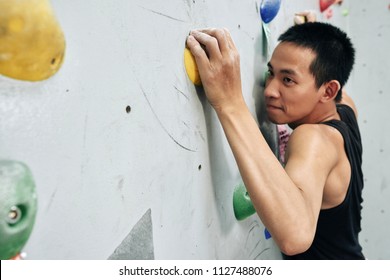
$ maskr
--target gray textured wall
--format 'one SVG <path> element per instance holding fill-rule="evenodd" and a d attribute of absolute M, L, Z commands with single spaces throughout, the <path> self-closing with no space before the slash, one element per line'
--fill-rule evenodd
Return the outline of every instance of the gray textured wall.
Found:
<path fill-rule="evenodd" d="M 390 45 L 390 13 L 389 2 L 384 0 L 375 1 L 354 1 L 350 1 L 349 27 L 351 36 L 357 49 L 357 58 L 354 72 L 349 83 L 350 91 L 357 104 L 359 112 L 359 120 L 364 147 L 363 162 L 363 169 L 365 176 L 365 182 L 362 231 L 361 240 L 366 256 L 370 259 L 390 259 L 390 210 L 389 206 L 390 196 L 390 170 L 388 164 L 390 153 L 389 129 L 390 113 L 388 106 L 390 105 L 390 77 L 389 73 L 390 63 L 389 49 Z"/>

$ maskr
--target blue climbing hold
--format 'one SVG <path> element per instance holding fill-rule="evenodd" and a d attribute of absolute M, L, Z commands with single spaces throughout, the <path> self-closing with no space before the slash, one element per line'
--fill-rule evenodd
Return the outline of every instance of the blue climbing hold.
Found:
<path fill-rule="evenodd" d="M 274 19 L 278 12 L 280 8 L 281 2 L 281 0 L 262 0 L 262 2 L 260 8 L 260 15 L 264 23 L 268 23 Z"/>
<path fill-rule="evenodd" d="M 270 239 L 272 237 L 268 230 L 267 229 L 266 227 L 264 230 L 265 239 Z"/>

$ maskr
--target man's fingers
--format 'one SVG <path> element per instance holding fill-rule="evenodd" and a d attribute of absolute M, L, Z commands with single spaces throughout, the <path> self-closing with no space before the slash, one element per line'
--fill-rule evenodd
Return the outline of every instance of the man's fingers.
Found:
<path fill-rule="evenodd" d="M 222 29 L 224 30 L 226 39 L 228 43 L 230 49 L 232 50 L 236 50 L 236 47 L 234 42 L 228 29 L 224 28 L 226 29 Z"/>
<path fill-rule="evenodd" d="M 223 54 L 231 49 L 231 40 L 229 40 L 230 34 L 228 30 L 226 29 L 221 29 L 212 28 L 208 29 L 200 30 L 201 32 L 209 35 L 217 40 L 220 52 Z"/>
<path fill-rule="evenodd" d="M 207 55 L 205 51 L 197 40 L 191 35 L 189 35 L 186 42 L 187 46 L 190 50 L 195 59 L 198 69 L 204 69 L 208 64 L 209 66 L 209 60 Z"/>
<path fill-rule="evenodd" d="M 191 51 L 192 54 L 197 58 L 203 60 L 208 60 L 207 54 L 198 41 L 191 35 L 189 35 L 186 42 L 187 46 Z"/>
<path fill-rule="evenodd" d="M 316 20 L 316 16 L 315 12 L 310 10 L 305 10 L 307 11 L 303 11 L 295 14 L 297 16 L 301 16 L 305 18 L 304 22 L 315 22 Z M 299 24 L 303 22 L 298 22 L 300 23 L 296 23 Z"/>
<path fill-rule="evenodd" d="M 234 71 L 234 69 L 239 69 L 239 56 L 233 41 L 228 30 L 226 29 L 207 29 L 203 30 L 193 30 L 187 38 L 187 45 L 194 57 L 201 77 L 204 85 L 209 81 L 213 80 L 215 76 L 227 75 Z"/>
<path fill-rule="evenodd" d="M 206 48 L 206 51 L 210 60 L 215 59 L 213 58 L 220 59 L 221 57 L 221 53 L 218 40 L 214 37 L 204 32 L 198 31 L 199 30 L 194 30 L 189 34 L 191 35 L 201 44 Z"/>

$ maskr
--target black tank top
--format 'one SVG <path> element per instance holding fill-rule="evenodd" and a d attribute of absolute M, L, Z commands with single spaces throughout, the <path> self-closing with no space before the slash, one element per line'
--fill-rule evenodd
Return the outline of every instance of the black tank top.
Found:
<path fill-rule="evenodd" d="M 337 129 L 343 137 L 345 150 L 351 166 L 351 177 L 350 182 L 345 199 L 341 204 L 333 208 L 321 210 L 319 216 L 315 237 L 311 247 L 304 253 L 292 256 L 284 256 L 285 259 L 351 259 L 364 259 L 362 252 L 362 248 L 359 242 L 358 235 L 361 230 L 361 220 L 363 177 L 361 166 L 362 162 L 362 147 L 361 138 L 356 118 L 354 112 L 349 106 L 338 104 L 337 109 L 340 116 L 341 120 L 332 120 L 322 123 Z"/>

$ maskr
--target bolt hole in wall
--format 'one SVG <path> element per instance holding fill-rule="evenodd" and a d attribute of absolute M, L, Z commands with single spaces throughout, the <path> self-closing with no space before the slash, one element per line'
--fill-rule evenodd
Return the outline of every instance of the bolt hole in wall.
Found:
<path fill-rule="evenodd" d="M 69 43 L 65 66 L 53 78 L 34 84 L 5 80 L 3 84 L 10 92 L 0 91 L 0 157 L 7 156 L 28 162 L 38 179 L 41 208 L 37 226 L 26 250 L 30 259 L 71 258 L 106 258 L 129 233 L 133 244 L 147 244 L 152 257 L 156 247 L 156 258 L 274 258 L 278 252 L 270 241 L 259 239 L 263 227 L 254 214 L 242 222 L 236 222 L 233 216 L 230 196 L 236 177 L 227 173 L 236 171 L 223 163 L 226 154 L 217 130 L 208 136 L 205 127 L 205 117 L 210 124 L 211 114 L 204 115 L 199 99 L 184 73 L 182 62 L 183 39 L 192 28 L 214 25 L 227 25 L 232 31 L 246 65 L 252 61 L 253 41 L 259 33 L 254 31 L 259 23 L 259 1 L 179 1 L 164 1 L 119 0 L 115 1 L 93 0 L 76 2 L 52 0 Z M 386 115 L 387 94 L 388 82 L 382 74 L 388 68 L 387 55 L 379 47 L 373 50 L 372 46 L 387 46 L 389 32 L 387 1 L 348 1 L 350 6 L 333 6 L 333 19 L 322 15 L 319 19 L 336 23 L 351 21 L 350 29 L 359 51 L 352 94 L 360 110 L 363 137 L 366 142 L 366 183 L 365 213 L 362 239 L 369 259 L 389 257 L 388 196 L 387 140 L 386 119 L 374 119 L 378 112 Z M 141 126 L 132 121 L 131 141 L 121 141 L 130 135 L 126 129 L 110 130 L 110 137 L 95 137 L 104 132 L 101 127 L 115 122 L 109 115 L 106 123 L 96 115 L 92 115 L 93 109 L 107 106 L 105 101 L 112 100 L 123 115 L 123 100 L 134 100 L 136 95 L 149 97 L 152 111 L 137 104 L 137 114 L 125 103 L 125 112 L 143 121 Z M 14 75 L 15 78 L 40 81 L 57 72 L 63 59 L 65 46 L 62 34 L 57 43 L 50 43 L 51 51 L 46 54 L 40 75 L 31 77 L 36 71 Z M 191 109 L 175 116 L 184 118 L 189 128 L 182 139 L 196 148 L 187 150 L 169 144 L 183 131 L 169 125 L 158 105 L 160 100 L 164 111 L 170 104 Z M 283 1 L 281 12 L 269 26 L 273 37 L 278 31 L 278 24 L 285 20 L 292 25 L 292 16 L 302 8 L 318 8 L 318 2 L 313 0 Z M 96 58 L 104 49 L 97 47 L 102 39 L 110 42 L 110 55 L 100 57 L 103 66 L 106 58 L 120 62 L 110 66 L 116 79 L 114 83 L 94 67 Z M 196 165 L 199 153 L 205 152 L 199 161 L 208 162 L 208 140 L 218 162 L 213 167 L 222 173 L 216 181 L 221 182 L 215 190 L 210 185 L 209 166 Z M 15 203 L 11 208 L 4 208 L 7 222 L 15 228 L 27 220 L 23 217 L 32 212 Z M 58 105 L 61 90 L 69 93 L 71 88 L 73 94 L 66 96 L 72 106 L 67 106 L 72 113 L 63 118 L 52 118 L 59 111 L 49 112 Z M 131 151 L 135 161 L 139 160 L 135 170 L 129 170 L 127 158 L 122 157 L 123 150 Z M 175 164 L 170 172 L 158 159 L 172 157 Z M 190 226 L 204 224 L 203 209 L 211 210 L 207 227 Z M 181 91 L 176 104 L 170 101 L 172 87 Z M 42 51 L 32 47 L 24 54 L 31 58 Z M 140 66 L 132 75 L 121 75 L 131 69 L 130 62 Z M 243 75 L 244 85 L 252 84 L 253 73 Z M 78 119 L 90 113 L 79 126 L 69 120 L 73 116 Z M 109 188 L 115 182 L 122 182 L 119 193 Z M 223 9 L 235 2 L 241 4 L 235 11 Z M 153 71 L 153 80 L 143 74 L 145 69 Z M 345 13 L 340 17 L 343 7 L 350 7 L 350 14 Z M 209 202 L 218 206 L 218 212 L 209 208 Z M 14 116 L 26 108 L 29 114 L 22 115 Z M 199 176 L 184 176 L 188 172 L 197 172 Z M 191 188 L 182 189 L 183 184 L 197 190 L 190 195 Z M 13 31 L 21 28 L 17 21 L 13 26 Z M 153 143 L 145 154 L 145 144 Z M 48 123 L 62 129 L 49 129 Z M 161 43 L 154 47 L 155 39 L 161 39 Z M 136 251 L 140 246 L 135 245 L 128 250 Z M 113 85 L 121 88 L 112 94 Z M 369 145 L 380 141 L 385 146 Z M 147 142 L 156 139 L 160 135 L 159 143 Z M 144 218 L 143 214 L 150 205 L 149 213 Z M 84 26 L 86 18 L 93 24 Z M 381 32 L 373 37 L 371 30 Z M 162 90 L 154 92 L 157 83 Z M 31 139 L 31 145 L 26 145 L 25 139 Z M 168 157 L 155 157 L 168 152 Z M 96 91 L 103 95 L 96 100 Z M 374 159 L 379 149 L 381 157 Z M 222 244 L 232 244 L 226 250 Z M 261 47 L 261 36 L 256 46 Z M 0 0 L 4 4 L 12 0 Z M 77 111 L 88 107 L 89 111 Z M 182 172 L 179 168 L 190 167 Z M 145 238 L 145 231 L 151 234 Z M 248 196 L 245 191 L 241 198 Z M 220 4 L 221 10 L 215 9 Z M 28 118 L 38 116 L 45 118 Z"/>
<path fill-rule="evenodd" d="M 132 107 L 128 105 L 127 107 L 126 105 L 126 113 L 130 114 L 128 113 L 130 113 L 132 108 L 130 108 Z"/>

